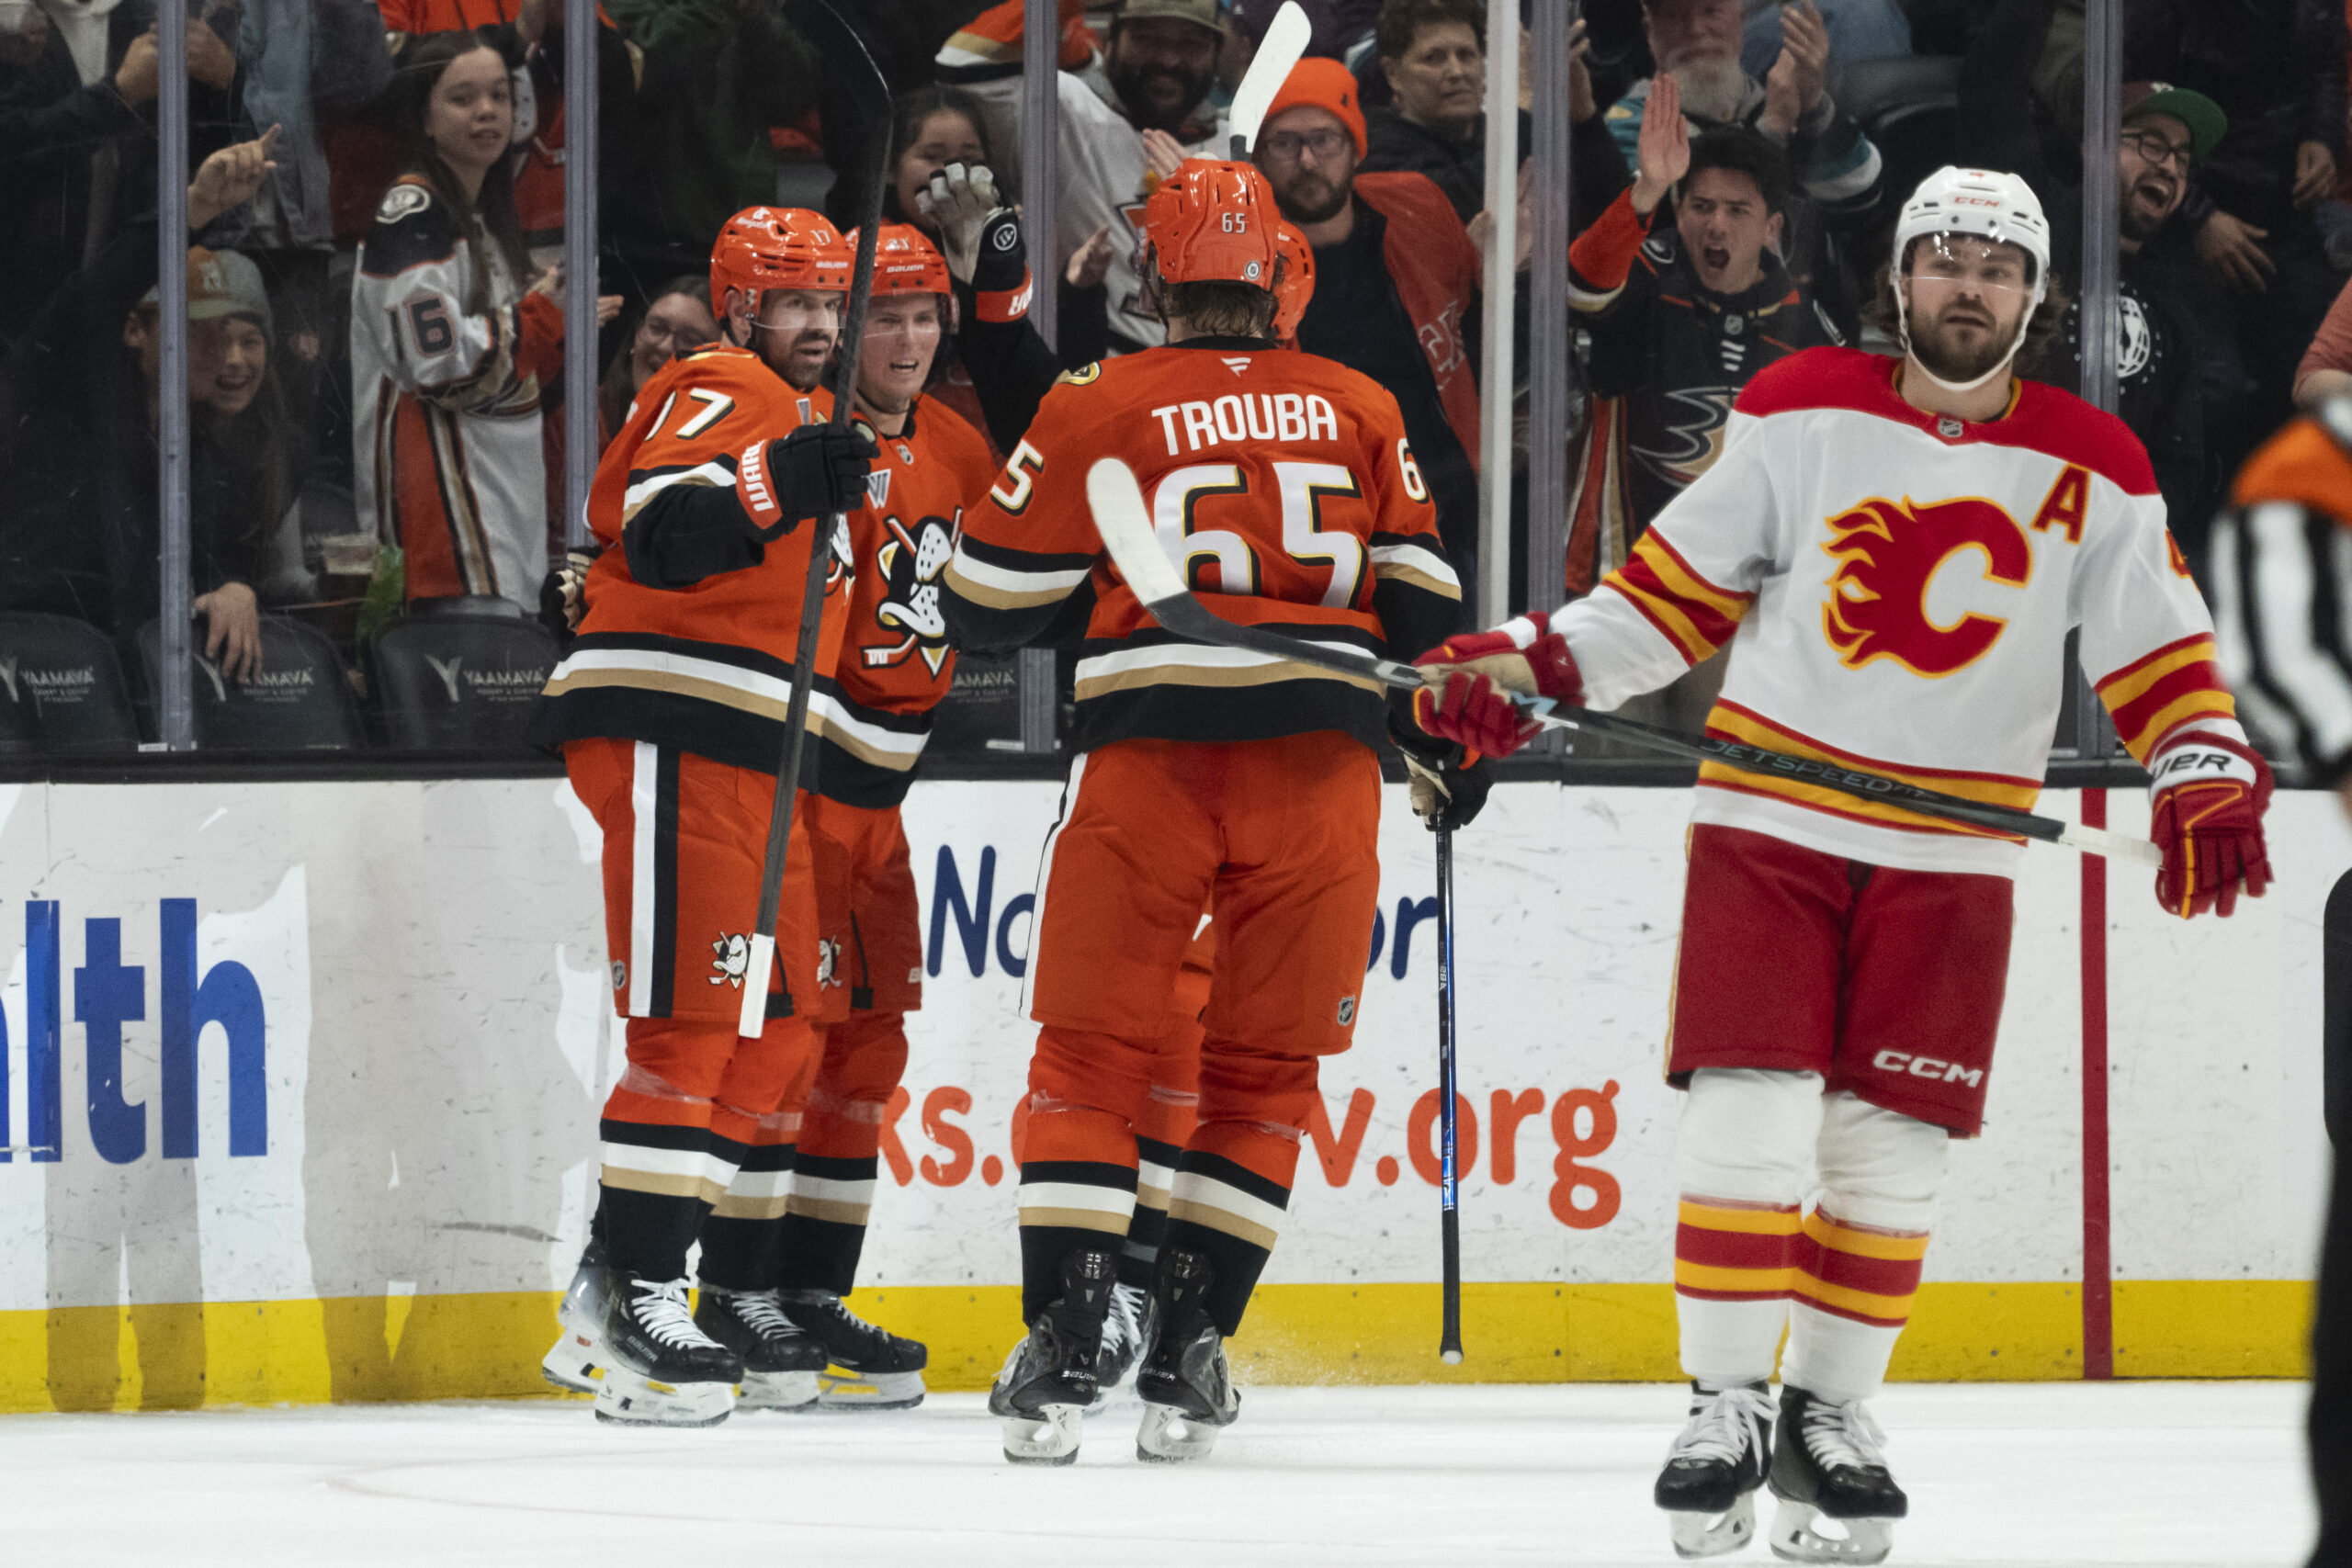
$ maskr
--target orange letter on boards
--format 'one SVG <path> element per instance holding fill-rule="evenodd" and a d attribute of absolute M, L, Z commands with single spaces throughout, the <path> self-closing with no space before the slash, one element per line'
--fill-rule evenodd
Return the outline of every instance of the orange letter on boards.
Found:
<path fill-rule="evenodd" d="M 1550 1124 L 1559 1152 L 1554 1166 L 1555 1180 L 1549 1196 L 1549 1207 L 1561 1224 L 1576 1229 L 1596 1229 L 1607 1224 L 1618 1213 L 1622 1198 L 1621 1187 L 1612 1174 L 1580 1162 L 1608 1151 L 1617 1132 L 1617 1115 L 1613 1101 L 1620 1086 L 1609 1079 L 1600 1091 L 1575 1088 L 1559 1096 L 1554 1105 Z M 1577 1130 L 1577 1111 L 1589 1114 L 1591 1132 L 1582 1135 Z M 1592 1202 L 1579 1206 L 1576 1194 L 1580 1190 L 1591 1193 Z"/>
<path fill-rule="evenodd" d="M 971 1172 L 975 1163 L 972 1141 L 959 1126 L 946 1120 L 948 1113 L 968 1114 L 973 1104 L 970 1095 L 960 1088 L 943 1086 L 933 1089 L 922 1105 L 922 1121 L 926 1134 L 951 1156 L 944 1164 L 927 1155 L 919 1163 L 925 1180 L 939 1186 L 958 1186 Z"/>
<path fill-rule="evenodd" d="M 1352 1090 L 1342 1131 L 1335 1141 L 1319 1091 L 1310 1101 L 1305 1131 L 1314 1146 L 1329 1185 L 1335 1187 L 1347 1184 L 1362 1145 L 1374 1104 L 1373 1092 L 1360 1088 Z"/>
<path fill-rule="evenodd" d="M 880 1151 L 896 1182 L 902 1187 L 910 1184 L 913 1178 L 913 1167 L 898 1135 L 897 1122 L 910 1105 L 910 1094 L 901 1086 L 894 1089 L 885 1110 L 880 1133 Z"/>
<path fill-rule="evenodd" d="M 2082 466 L 2070 464 L 2063 471 L 2043 502 L 2030 525 L 2034 531 L 2046 531 L 2054 525 L 2064 525 L 2069 543 L 2080 544 L 2087 500 L 2088 472 Z"/>
<path fill-rule="evenodd" d="M 1489 1136 L 1491 1148 L 1490 1171 L 1494 1180 L 1506 1185 L 1515 1177 L 1515 1139 L 1520 1122 L 1541 1113 L 1546 1100 L 1542 1090 L 1530 1089 L 1514 1097 L 1509 1090 L 1494 1089 L 1490 1097 Z"/>

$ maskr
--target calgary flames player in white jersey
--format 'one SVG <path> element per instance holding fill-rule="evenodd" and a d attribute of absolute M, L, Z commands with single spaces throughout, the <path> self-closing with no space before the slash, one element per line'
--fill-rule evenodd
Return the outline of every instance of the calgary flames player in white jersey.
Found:
<path fill-rule="evenodd" d="M 2048 228 L 2027 186 L 2013 175 L 1947 168 L 1926 179 L 1900 213 L 1890 269 L 1904 358 L 1819 347 L 1761 373 L 1736 400 L 1720 461 L 1661 513 L 1623 567 L 1584 601 L 1443 645 L 1425 657 L 1424 727 L 1486 751 L 1509 752 L 1530 732 L 1499 688 L 1606 709 L 1666 682 L 1728 640 L 1734 652 L 1710 733 L 2022 808 L 2035 799 L 2060 704 L 2067 632 L 2128 748 L 2153 773 L 2158 898 L 2178 915 L 2231 908 L 2270 880 L 2260 826 L 2272 779 L 2234 719 L 2206 611 L 2169 536 L 2145 453 L 2118 419 L 2008 371 L 2048 291 Z M 1869 1413 L 1916 1291 L 1949 1139 L 1978 1133 L 2010 948 L 2015 840 L 1711 763 L 1697 792 L 1667 1070 L 1683 1087 L 1676 1270 L 1682 1362 L 1694 1385 L 1690 1418 L 1655 1488 L 1685 1557 L 1731 1551 L 1754 1533 L 1752 1493 L 1767 1481 L 1781 1502 L 1771 1546 L 1793 1560 L 1877 1562 L 1906 1507 Z M 1769 1383 L 1786 1329 L 1778 1413 Z M 1800 1212 L 1818 1167 L 1818 1206 Z"/>
<path fill-rule="evenodd" d="M 854 431 L 825 426 L 818 380 L 833 353 L 852 254 L 837 231 L 817 213 L 753 208 L 730 220 L 713 250 L 711 291 L 729 340 L 681 355 L 649 382 L 599 464 L 587 511 L 604 551 L 586 573 L 579 638 L 551 676 L 536 719 L 536 739 L 561 746 L 571 787 L 600 825 L 613 1001 L 626 1021 L 628 1063 L 603 1111 L 600 1195 L 589 1247 L 561 1310 L 564 1336 L 543 1362 L 550 1382 L 596 1392 L 598 1417 L 640 1424 L 707 1425 L 727 1417 L 741 1382 L 747 1405 L 786 1406 L 814 1401 L 824 1355 L 778 1307 L 779 1251 L 795 1128 L 784 1104 L 816 1065 L 820 983 L 816 875 L 800 807 L 795 812 L 779 914 L 776 976 L 757 1041 L 736 1033 L 811 551 L 838 549 L 820 519 L 862 504 L 873 446 Z M 839 561 L 825 590 L 820 671 L 829 670 L 847 618 Z M 699 1241 L 700 1302 L 687 1313 L 687 1252 Z"/>

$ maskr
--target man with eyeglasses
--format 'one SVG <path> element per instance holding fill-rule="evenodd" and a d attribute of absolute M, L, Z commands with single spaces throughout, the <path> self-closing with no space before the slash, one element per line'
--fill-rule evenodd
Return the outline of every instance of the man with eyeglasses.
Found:
<path fill-rule="evenodd" d="M 2116 411 L 2146 447 L 2177 541 L 2200 581 L 2205 571 L 2208 530 L 2222 475 L 2208 459 L 2209 446 L 2192 317 L 2218 306 L 2195 264 L 2191 171 L 2223 138 L 2230 122 L 2218 106 L 2201 94 L 2164 83 L 2132 82 L 2121 88 L 2121 127 L 2117 144 L 2117 239 L 2120 254 Z M 1976 43 L 1961 79 L 1961 118 L 1973 139 L 1962 152 L 1986 166 L 2012 170 L 2029 182 L 2051 216 L 2053 275 L 2072 295 L 2080 293 L 2083 191 L 2077 176 L 2052 169 L 2037 130 L 2031 77 L 2050 17 L 2047 0 L 2008 0 Z M 2079 302 L 2070 304 L 2036 378 L 2072 390 L 2081 384 L 2081 315 Z"/>
<path fill-rule="evenodd" d="M 1313 251 L 1316 287 L 1296 330 L 1300 348 L 1361 372 L 1392 391 L 1400 406 L 1406 432 L 1436 503 L 1440 531 L 1453 566 L 1465 585 L 1476 581 L 1477 536 L 1477 479 L 1474 461 L 1481 416 L 1474 375 L 1479 257 L 1476 248 L 1442 191 L 1424 175 L 1406 171 L 1359 173 L 1367 138 L 1354 77 L 1336 61 L 1306 58 L 1296 66 L 1272 104 L 1251 156 L 1272 188 L 1283 218 L 1299 231 Z"/>

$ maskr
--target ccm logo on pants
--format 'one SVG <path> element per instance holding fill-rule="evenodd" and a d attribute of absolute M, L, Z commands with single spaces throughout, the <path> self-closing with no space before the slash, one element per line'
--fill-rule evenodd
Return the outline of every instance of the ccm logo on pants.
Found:
<path fill-rule="evenodd" d="M 1984 1069 L 1972 1069 L 1929 1057 L 1917 1056 L 1893 1050 L 1882 1050 L 1872 1059 L 1872 1066 L 1879 1070 L 1894 1073 L 1905 1073 L 1923 1078 L 1946 1082 L 1962 1082 L 1974 1089 L 1981 1081 Z"/>

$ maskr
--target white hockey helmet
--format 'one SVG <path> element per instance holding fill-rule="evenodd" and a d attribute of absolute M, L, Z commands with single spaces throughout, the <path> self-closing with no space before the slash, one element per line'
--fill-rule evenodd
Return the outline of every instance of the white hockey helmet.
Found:
<path fill-rule="evenodd" d="M 1891 262 L 1895 279 L 1894 291 L 1906 353 L 1908 349 L 1907 308 L 1900 282 L 1912 244 L 1920 238 L 1940 233 L 1962 233 L 2018 246 L 2031 261 L 2032 297 L 2009 353 L 1998 366 L 1967 383 L 1950 383 L 1919 367 L 1936 383 L 1957 391 L 1970 390 L 2006 372 L 2024 341 L 2034 312 L 2047 297 L 2051 257 L 2049 224 L 2030 186 L 2015 174 L 1946 166 L 1924 179 L 1903 206 L 1894 237 Z"/>

